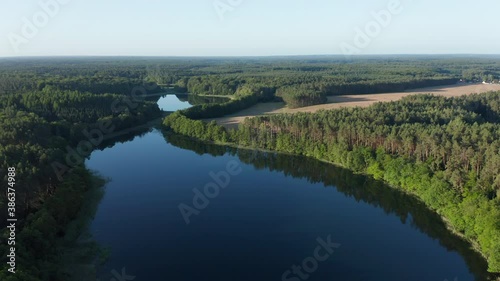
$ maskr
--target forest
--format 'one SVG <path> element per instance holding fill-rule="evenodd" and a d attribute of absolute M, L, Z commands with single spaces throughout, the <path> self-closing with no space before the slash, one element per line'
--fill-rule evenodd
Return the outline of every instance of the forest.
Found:
<path fill-rule="evenodd" d="M 171 87 L 180 93 L 188 93 L 203 96 L 233 96 L 243 87 L 261 88 L 282 100 L 276 93 L 286 93 L 285 98 L 291 107 L 315 104 L 324 102 L 324 95 L 328 96 L 346 94 L 364 94 L 388 92 L 400 92 L 408 89 L 453 84 L 461 80 L 465 82 L 487 82 L 498 83 L 500 79 L 500 58 L 493 56 L 387 56 L 361 57 L 347 60 L 342 56 L 298 56 L 293 57 L 243 58 L 127 58 L 119 59 L 97 58 L 59 58 L 17 59 L 4 59 L 0 73 L 0 93 L 9 93 L 21 90 L 40 90 L 47 86 L 52 86 L 62 90 L 76 90 L 98 94 L 106 93 L 129 94 L 135 86 L 145 83 Z M 162 91 L 160 86 L 154 91 Z"/>
<path fill-rule="evenodd" d="M 365 94 L 391 92 L 400 92 L 410 89 L 455 84 L 459 81 L 466 82 L 484 82 L 498 83 L 500 76 L 498 59 L 455 57 L 450 58 L 442 57 L 421 57 L 403 56 L 398 58 L 390 57 L 370 57 L 348 61 L 340 57 L 297 57 L 284 59 L 272 58 L 249 61 L 219 61 L 209 64 L 189 69 L 179 69 L 175 71 L 165 66 L 159 66 L 149 70 L 147 78 L 160 84 L 169 84 L 179 91 L 200 95 L 215 95 L 230 96 L 236 94 L 241 87 L 250 86 L 263 88 L 274 94 L 275 98 L 283 100 L 290 107 L 302 107 L 326 102 L 326 96 L 349 94 Z"/>

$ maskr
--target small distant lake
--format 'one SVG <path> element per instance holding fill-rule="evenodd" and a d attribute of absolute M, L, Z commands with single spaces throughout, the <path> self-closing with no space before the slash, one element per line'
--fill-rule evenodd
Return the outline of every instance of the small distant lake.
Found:
<path fill-rule="evenodd" d="M 204 97 L 188 94 L 177 94 L 179 95 L 172 94 L 168 94 L 163 96 L 158 100 L 158 104 L 159 108 L 163 111 L 174 111 L 186 109 L 191 107 L 195 105 L 215 103 L 220 103 L 224 102 L 229 101 L 229 98 L 211 97 Z"/>
<path fill-rule="evenodd" d="M 157 103 L 159 107 L 162 111 L 173 111 L 185 109 L 190 108 L 192 105 L 187 101 L 189 100 L 180 100 L 178 96 L 171 94 L 167 95 L 165 95 L 160 98 Z"/>

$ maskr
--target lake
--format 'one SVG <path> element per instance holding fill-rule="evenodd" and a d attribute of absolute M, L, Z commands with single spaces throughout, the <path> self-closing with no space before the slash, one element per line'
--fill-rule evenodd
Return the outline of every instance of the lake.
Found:
<path fill-rule="evenodd" d="M 117 280 L 115 273 L 126 273 L 130 280 L 300 280 L 401 281 L 483 280 L 487 263 L 463 241 L 450 233 L 436 214 L 429 211 L 416 199 L 386 186 L 380 182 L 313 159 L 279 154 L 244 150 L 201 143 L 184 137 L 153 129 L 129 140 L 92 153 L 86 163 L 87 167 L 110 179 L 90 230 L 96 241 L 111 250 L 109 260 L 100 271 L 100 281 Z"/>
<path fill-rule="evenodd" d="M 159 107 L 162 111 L 173 111 L 180 110 L 188 108 L 192 106 L 188 101 L 189 100 L 184 100 L 178 99 L 180 98 L 175 95 L 169 94 L 161 97 L 157 102 Z"/>
<path fill-rule="evenodd" d="M 228 98 L 214 97 L 203 97 L 195 95 L 189 94 L 180 94 L 176 95 L 172 94 L 168 94 L 161 96 L 157 103 L 159 107 L 162 111 L 173 111 L 185 109 L 190 107 L 194 105 L 214 103 L 219 103 L 224 102 L 230 100 Z"/>

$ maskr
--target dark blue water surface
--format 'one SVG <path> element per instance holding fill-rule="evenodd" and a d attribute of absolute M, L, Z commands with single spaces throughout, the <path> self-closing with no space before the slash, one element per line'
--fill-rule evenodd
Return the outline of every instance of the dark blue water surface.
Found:
<path fill-rule="evenodd" d="M 101 271 L 101 281 L 116 279 L 112 272 L 125 272 L 137 280 L 277 280 L 359 280 L 368 281 L 413 280 L 417 281 L 480 280 L 486 269 L 484 261 L 469 249 L 468 245 L 448 232 L 439 218 L 415 199 L 389 188 L 378 182 L 314 160 L 298 157 L 240 150 L 204 144 L 154 130 L 124 143 L 117 143 L 113 147 L 94 152 L 86 163 L 88 167 L 111 179 L 92 225 L 91 232 L 100 244 L 110 249 L 109 260 Z M 206 185 L 215 182 L 209 174 L 227 170 L 228 162 L 232 169 L 241 172 L 229 177 L 229 183 L 196 215 L 190 216 L 188 225 L 178 209 L 180 204 L 193 207 L 194 188 L 202 191 Z M 341 245 L 330 253 L 319 245 L 320 239 Z M 292 266 L 303 266 L 304 260 L 308 272 L 302 268 L 294 274 Z M 313 259 L 315 251 L 325 260 L 319 262 Z"/>

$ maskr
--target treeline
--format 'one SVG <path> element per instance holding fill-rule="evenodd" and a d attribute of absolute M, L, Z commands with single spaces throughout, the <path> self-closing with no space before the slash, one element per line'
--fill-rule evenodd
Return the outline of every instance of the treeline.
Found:
<path fill-rule="evenodd" d="M 56 77 L 43 80 L 37 83 L 37 89 L 41 90 L 48 86 L 62 90 L 77 90 L 83 92 L 91 92 L 95 94 L 100 94 L 111 93 L 125 95 L 131 95 L 134 90 L 136 95 L 142 95 L 142 90 L 147 94 L 157 93 L 162 90 L 155 84 L 145 85 L 142 79 L 125 77 L 114 77 L 100 76 L 96 77 L 77 76 L 66 78 Z M 134 89 L 138 87 L 142 87 L 140 91 Z"/>
<path fill-rule="evenodd" d="M 6 59 L 0 60 L 0 94 L 42 90 L 47 86 L 61 90 L 69 90 L 99 94 L 111 93 L 125 95 L 131 95 L 138 86 L 146 90 L 148 94 L 160 92 L 161 90 L 154 81 L 146 80 L 147 72 L 147 64 L 133 60 L 99 59 L 94 60 L 90 59 L 75 58 L 59 59 L 54 58 L 48 59 Z"/>
<path fill-rule="evenodd" d="M 468 82 L 478 82 L 499 83 L 500 81 L 500 77 L 495 69 L 468 69 L 463 71 L 462 76 L 463 81 Z"/>
<path fill-rule="evenodd" d="M 229 101 L 231 97 L 221 97 L 203 96 L 188 94 L 176 94 L 176 96 L 180 101 L 184 101 L 187 102 L 192 105 L 199 105 L 208 104 L 223 103 Z"/>
<path fill-rule="evenodd" d="M 260 102 L 267 102 L 275 99 L 272 89 L 263 86 L 249 85 L 242 85 L 236 92 L 229 101 L 221 103 L 205 104 L 197 105 L 181 111 L 184 116 L 193 119 L 215 118 L 220 117 L 237 112 L 250 107 Z"/>
<path fill-rule="evenodd" d="M 192 137 L 200 140 L 207 141 L 213 141 L 220 142 L 224 143 L 230 141 L 229 136 L 225 129 L 221 126 L 218 126 L 214 120 L 208 123 L 200 120 L 194 120 L 189 118 L 185 116 L 179 112 L 175 112 L 164 119 L 163 125 L 177 133 Z"/>
<path fill-rule="evenodd" d="M 390 92 L 400 92 L 412 89 L 418 88 L 439 86 L 455 84 L 460 80 L 456 78 L 442 78 L 420 79 L 414 79 L 408 78 L 406 79 L 400 79 L 400 81 L 362 81 L 346 83 L 334 83 L 326 81 L 319 82 L 316 86 L 328 96 L 350 94 L 370 94 Z"/>
<path fill-rule="evenodd" d="M 500 273 L 500 92 L 449 99 L 427 95 L 411 96 L 397 102 L 380 103 L 368 108 L 347 108 L 310 114 L 276 115 L 247 119 L 238 130 L 226 131 L 214 124 L 199 123 L 196 131 L 191 130 L 194 121 L 184 117 L 168 117 L 165 121 L 166 126 L 176 132 L 200 139 L 266 149 L 314 157 L 341 165 L 357 172 L 369 174 L 416 195 L 430 207 L 446 218 L 454 229 L 478 245 L 479 249 L 487 258 L 490 271 Z"/>
<path fill-rule="evenodd" d="M 331 96 L 349 94 L 372 94 L 388 92 L 402 92 L 409 89 L 447 85 L 458 83 L 458 79 L 452 78 L 437 78 L 439 79 L 406 80 L 402 80 L 398 82 L 370 81 L 362 81 L 346 83 L 341 83 L 330 81 L 326 79 L 308 84 L 301 84 L 290 86 L 286 86 L 279 88 L 276 92 L 276 97 L 281 97 L 288 107 L 295 108 L 310 106 L 327 102 L 327 96 Z"/>
<path fill-rule="evenodd" d="M 46 87 L 50 87 L 51 89 L 80 91 L 81 92 L 91 92 L 95 94 L 103 94 L 110 93 L 124 95 L 147 95 L 162 92 L 161 88 L 154 83 L 150 82 L 145 82 L 137 78 L 122 77 L 94 76 L 89 77 L 85 76 L 65 77 L 56 76 L 52 77 L 39 77 L 34 75 L 31 77 L 27 76 L 23 77 L 14 77 L 10 75 L 0 76 L 0 94 L 42 90 Z"/>
<path fill-rule="evenodd" d="M 296 86 L 290 86 L 279 88 L 276 93 L 276 96 L 282 98 L 289 108 L 296 108 L 308 106 L 325 103 L 327 101 L 326 92 L 320 90 L 312 85 L 304 84 Z"/>
<path fill-rule="evenodd" d="M 186 84 L 186 88 L 189 92 L 202 95 L 233 95 L 236 91 L 238 87 L 242 82 L 235 79 L 230 78 L 222 76 L 204 76 L 200 77 L 193 77 L 189 78 Z M 178 85 L 182 87 L 182 84 Z"/>
<path fill-rule="evenodd" d="M 136 116 L 143 115 L 142 117 L 146 119 L 154 116 L 158 116 L 159 112 L 154 101 L 139 98 L 135 99 L 126 99 L 119 95 L 115 94 L 95 94 L 86 92 L 63 90 L 53 87 L 46 87 L 42 90 L 10 95 L 0 100 L 0 106 L 5 108 L 12 107 L 17 110 L 32 112 L 49 121 L 63 120 L 73 123 L 93 123 L 101 118 L 115 116 L 124 113 Z"/>

